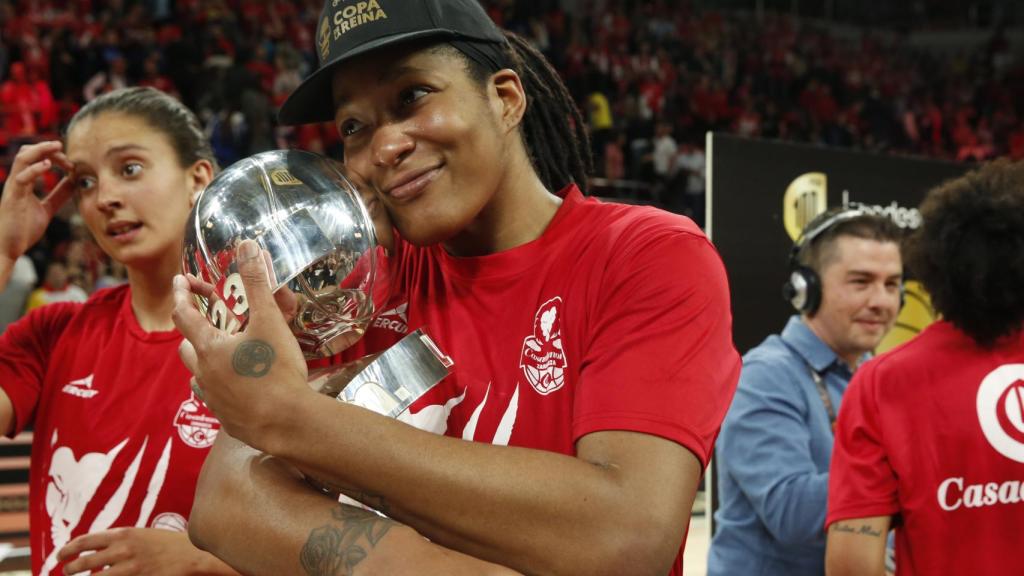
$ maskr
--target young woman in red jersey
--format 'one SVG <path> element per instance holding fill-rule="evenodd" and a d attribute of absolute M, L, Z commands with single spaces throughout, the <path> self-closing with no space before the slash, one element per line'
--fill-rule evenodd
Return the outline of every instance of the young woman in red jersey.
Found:
<path fill-rule="evenodd" d="M 475 0 L 375 0 L 363 3 L 327 1 L 316 29 L 320 68 L 295 91 L 279 115 L 285 124 L 333 120 L 343 140 L 345 169 L 387 210 L 397 231 L 390 255 L 393 295 L 381 318 L 346 356 L 355 358 L 422 325 L 455 363 L 453 373 L 410 407 L 412 426 L 310 392 L 300 353 L 270 293 L 255 242 L 242 243 L 241 271 L 252 311 L 246 331 L 231 336 L 218 332 L 192 307 L 189 290 L 210 291 L 196 280 L 176 279 L 175 321 L 188 340 L 181 353 L 228 434 L 265 454 L 253 452 L 222 435 L 203 471 L 191 528 L 194 540 L 245 573 L 388 573 L 395 558 L 410 559 L 417 533 L 452 550 L 531 574 L 681 574 L 682 547 L 697 486 L 739 375 L 739 358 L 732 346 L 727 284 L 720 260 L 705 236 L 690 220 L 651 208 L 604 203 L 584 196 L 589 154 L 584 125 L 565 87 L 545 59 L 523 39 L 500 32 Z M 292 464 L 388 515 L 388 519 L 334 501 L 304 487 Z M 409 573 L 442 573 L 423 564 Z"/>
<path fill-rule="evenodd" d="M 172 324 L 171 278 L 179 271 L 184 228 L 194 197 L 210 182 L 217 164 L 195 116 L 178 101 L 154 89 L 127 89 L 102 95 L 82 108 L 71 121 L 65 142 L 49 141 L 23 146 L 16 155 L 0 201 L 0 289 L 6 284 L 14 261 L 41 238 L 54 213 L 72 196 L 85 223 L 102 250 L 127 268 L 128 285 L 98 291 L 85 303 L 57 303 L 32 311 L 0 335 L 0 429 L 10 437 L 31 426 L 34 435 L 29 476 L 32 574 L 76 573 L 109 567 L 110 574 L 235 574 L 223 562 L 191 545 L 185 533 L 199 471 L 218 430 L 217 421 L 189 390 L 190 375 L 175 353 L 182 336 Z M 35 195 L 35 183 L 45 172 L 58 168 L 66 175 L 42 200 Z"/>

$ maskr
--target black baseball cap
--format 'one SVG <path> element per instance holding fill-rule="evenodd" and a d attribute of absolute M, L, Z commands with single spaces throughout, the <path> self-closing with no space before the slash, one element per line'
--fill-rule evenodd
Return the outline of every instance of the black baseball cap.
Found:
<path fill-rule="evenodd" d="M 279 122 L 284 125 L 291 125 L 331 121 L 334 117 L 332 90 L 333 72 L 339 64 L 351 58 L 379 48 L 402 42 L 430 38 L 505 43 L 504 36 L 480 5 L 478 0 L 326 0 L 318 22 L 316 37 L 318 69 L 308 77 L 290 94 L 278 113 Z"/>

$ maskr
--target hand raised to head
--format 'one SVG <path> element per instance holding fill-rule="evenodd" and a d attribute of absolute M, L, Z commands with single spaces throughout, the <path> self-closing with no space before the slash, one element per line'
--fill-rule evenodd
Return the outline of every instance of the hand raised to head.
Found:
<path fill-rule="evenodd" d="M 63 145 L 58 141 L 47 141 L 21 147 L 16 155 L 0 199 L 0 256 L 15 260 L 41 238 L 54 214 L 71 196 L 74 190 L 74 167 L 62 151 Z M 35 193 L 36 180 L 55 166 L 67 173 L 44 198 L 38 198 Z"/>

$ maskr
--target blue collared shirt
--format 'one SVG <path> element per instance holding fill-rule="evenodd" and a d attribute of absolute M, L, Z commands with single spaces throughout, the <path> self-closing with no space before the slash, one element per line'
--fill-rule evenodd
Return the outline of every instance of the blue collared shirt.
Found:
<path fill-rule="evenodd" d="M 824 574 L 825 533 L 828 475 L 834 436 L 828 414 L 810 371 L 816 371 L 825 385 L 836 413 L 852 374 L 848 366 L 796 316 L 792 316 L 780 335 L 773 335 L 746 354 L 736 395 L 721 430 L 715 454 L 720 505 L 715 514 L 716 528 L 709 555 L 708 576 L 820 576 Z"/>

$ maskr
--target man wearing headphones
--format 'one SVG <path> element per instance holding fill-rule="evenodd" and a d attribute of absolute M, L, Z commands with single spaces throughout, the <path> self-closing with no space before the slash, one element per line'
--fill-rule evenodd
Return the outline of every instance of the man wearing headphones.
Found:
<path fill-rule="evenodd" d="M 723 425 L 716 449 L 720 505 L 715 515 L 717 526 L 709 555 L 708 576 L 746 575 L 821 576 L 824 572 L 825 535 L 824 526 L 834 423 L 844 391 L 855 370 L 869 355 L 892 326 L 900 309 L 902 292 L 901 230 L 892 220 L 872 214 L 857 204 L 827 211 L 810 222 L 790 254 L 790 278 L 782 290 L 796 311 L 780 334 L 772 335 L 745 355 L 737 394 Z"/>

